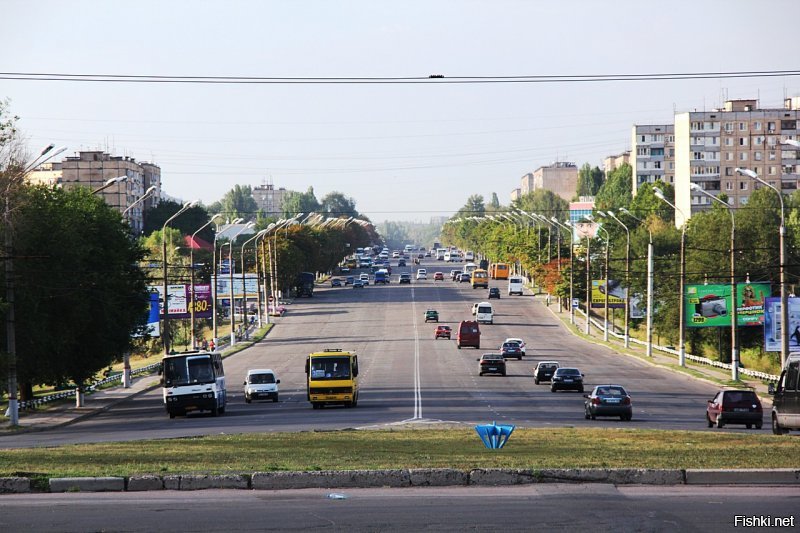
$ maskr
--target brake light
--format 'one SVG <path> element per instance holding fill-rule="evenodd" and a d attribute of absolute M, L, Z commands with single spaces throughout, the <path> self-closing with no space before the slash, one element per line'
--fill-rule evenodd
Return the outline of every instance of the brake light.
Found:
<path fill-rule="evenodd" d="M 622 404 L 625 405 L 629 405 L 631 404 L 631 400 L 630 397 L 625 397 L 623 400 Z"/>
<path fill-rule="evenodd" d="M 596 397 L 594 398 L 593 398 L 591 403 L 594 405 L 600 405 L 601 403 L 601 399 Z"/>

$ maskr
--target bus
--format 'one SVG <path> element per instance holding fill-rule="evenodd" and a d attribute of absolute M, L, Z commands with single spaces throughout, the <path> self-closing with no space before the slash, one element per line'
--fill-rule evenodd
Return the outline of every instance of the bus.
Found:
<path fill-rule="evenodd" d="M 471 274 L 471 279 L 470 279 L 473 290 L 474 289 L 479 287 L 488 288 L 488 274 L 485 270 L 479 269 L 474 269 Z"/>
<path fill-rule="evenodd" d="M 462 270 L 463 272 L 471 275 L 473 271 L 477 269 L 478 268 L 476 264 L 471 262 L 467 262 L 464 266 Z"/>
<path fill-rule="evenodd" d="M 445 248 L 438 248 L 436 251 L 436 259 L 439 260 L 444 260 L 445 254 L 449 251 Z"/>
<path fill-rule="evenodd" d="M 163 356 L 161 367 L 161 374 L 163 403 L 170 418 L 177 416 L 183 416 L 192 411 L 208 411 L 214 416 L 225 413 L 227 398 L 225 376 L 220 353 L 196 350 Z"/>
<path fill-rule="evenodd" d="M 509 275 L 509 265 L 504 263 L 492 263 L 490 270 L 490 277 L 493 279 L 508 279 Z"/>
<path fill-rule="evenodd" d="M 307 376 L 307 398 L 314 409 L 319 409 L 328 404 L 341 404 L 347 407 L 357 407 L 359 390 L 358 385 L 358 358 L 355 352 L 338 349 L 326 349 L 321 352 L 312 353 L 308 355 L 305 365 L 305 372 Z"/>

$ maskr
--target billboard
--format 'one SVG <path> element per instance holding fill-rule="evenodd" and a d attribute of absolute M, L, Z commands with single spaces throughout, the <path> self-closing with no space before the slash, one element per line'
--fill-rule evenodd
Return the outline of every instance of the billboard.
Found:
<path fill-rule="evenodd" d="M 230 276 L 220 276 L 217 282 L 217 295 L 219 299 L 230 298 Z M 245 274 L 245 287 L 247 291 L 248 297 L 256 297 L 258 293 L 258 286 L 256 274 Z M 241 274 L 235 274 L 233 278 L 233 288 L 234 298 L 243 298 L 244 294 L 242 287 L 242 278 Z"/>
<path fill-rule="evenodd" d="M 609 289 L 608 307 L 625 309 L 626 288 L 621 287 L 621 282 L 617 280 L 613 280 L 609 279 L 608 285 Z M 605 308 L 605 296 L 606 292 L 605 285 L 605 280 L 592 280 L 591 308 Z"/>
<path fill-rule="evenodd" d="M 730 312 L 732 308 L 731 295 L 731 286 L 727 284 L 710 284 L 706 285 L 687 285 L 685 289 L 684 314 L 687 327 L 727 327 L 731 326 Z M 764 324 L 764 307 L 766 298 L 771 295 L 771 287 L 769 283 L 738 283 L 736 287 L 736 302 L 737 326 L 760 326 Z"/>
<path fill-rule="evenodd" d="M 191 318 L 191 311 L 189 307 L 190 296 L 190 286 L 183 284 L 176 284 L 167 286 L 169 306 L 169 316 L 176 319 Z M 212 304 L 211 285 L 207 284 L 195 285 L 194 303 L 195 311 L 195 318 L 212 318 Z M 149 287 L 150 291 L 158 293 L 159 301 L 159 315 L 163 318 L 163 285 L 155 285 Z"/>
<path fill-rule="evenodd" d="M 780 297 L 767 297 L 765 305 L 765 326 L 764 330 L 765 346 L 765 351 L 772 351 L 777 352 L 781 351 L 781 336 L 782 332 L 781 315 L 781 306 Z M 800 298 L 794 297 L 787 298 L 788 307 L 789 333 L 790 331 L 789 344 L 790 351 L 797 351 L 800 347 Z"/>

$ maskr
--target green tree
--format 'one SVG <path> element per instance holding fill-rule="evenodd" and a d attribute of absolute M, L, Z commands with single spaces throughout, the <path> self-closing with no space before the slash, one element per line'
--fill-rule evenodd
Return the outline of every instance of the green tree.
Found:
<path fill-rule="evenodd" d="M 466 204 L 458 211 L 456 216 L 482 216 L 486 213 L 486 209 L 483 196 L 475 194 L 470 196 L 467 200 Z"/>
<path fill-rule="evenodd" d="M 321 211 L 329 217 L 357 217 L 358 213 L 356 209 L 356 201 L 351 197 L 346 197 L 342 192 L 332 191 L 321 199 L 320 203 Z"/>
<path fill-rule="evenodd" d="M 537 213 L 549 217 L 553 216 L 564 221 L 567 217 L 569 206 L 568 202 L 550 190 L 538 189 L 521 197 L 516 200 L 513 205 L 517 208 L 529 213 Z"/>
<path fill-rule="evenodd" d="M 18 353 L 25 355 L 17 360 L 20 383 L 28 383 L 24 390 L 36 383 L 55 384 L 70 380 L 80 386 L 130 348 L 131 334 L 139 328 L 145 316 L 149 298 L 145 284 L 145 276 L 138 266 L 144 253 L 135 240 L 131 240 L 128 227 L 118 213 L 84 187 L 69 190 L 43 187 L 27 187 L 19 214 L 21 224 L 15 242 L 15 252 L 18 258 L 16 293 L 16 333 Z"/>
<path fill-rule="evenodd" d="M 290 218 L 302 213 L 306 214 L 314 212 L 319 212 L 321 207 L 315 195 L 313 187 L 310 186 L 305 193 L 293 191 L 288 192 L 284 200 L 282 208 L 284 218 Z"/>
<path fill-rule="evenodd" d="M 595 196 L 595 204 L 597 208 L 602 210 L 611 209 L 616 209 L 620 207 L 626 207 L 630 204 L 632 196 L 632 170 L 630 164 L 623 164 L 609 174 L 608 180 L 600 187 Z"/>
<path fill-rule="evenodd" d="M 576 196 L 595 196 L 603 184 L 604 180 L 604 172 L 598 167 L 592 168 L 589 163 L 585 163 L 579 170 Z"/>
<path fill-rule="evenodd" d="M 248 185 L 244 186 L 239 185 L 235 185 L 234 188 L 227 192 L 221 200 L 223 212 L 229 219 L 242 218 L 246 221 L 251 221 L 255 220 L 258 212 L 258 206 L 252 194 L 252 187 Z"/>
<path fill-rule="evenodd" d="M 161 231 L 166 221 L 181 209 L 183 205 L 177 202 L 168 200 L 160 202 L 155 208 L 147 209 L 144 214 L 143 236 L 147 236 L 156 231 Z M 178 229 L 185 235 L 191 235 L 209 221 L 210 215 L 204 206 L 196 206 L 188 209 L 170 223 L 170 227 Z M 212 224 L 197 235 L 208 242 L 213 241 L 214 231 Z"/>
<path fill-rule="evenodd" d="M 492 210 L 496 211 L 500 209 L 501 203 L 500 205 L 499 199 L 496 192 L 492 192 L 492 195 L 490 205 L 492 209 Z"/>

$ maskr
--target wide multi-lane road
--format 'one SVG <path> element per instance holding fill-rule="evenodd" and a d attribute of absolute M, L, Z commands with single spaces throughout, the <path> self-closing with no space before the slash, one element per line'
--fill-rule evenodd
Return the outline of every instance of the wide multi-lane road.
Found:
<path fill-rule="evenodd" d="M 455 340 L 434 340 L 435 323 L 424 323 L 424 311 L 430 307 L 439 311 L 440 321 L 456 328 L 460 320 L 471 318 L 471 304 L 486 298 L 487 291 L 449 280 L 449 270 L 461 266 L 426 260 L 420 267 L 427 268 L 429 280 L 397 285 L 397 273 L 418 268 L 395 268 L 392 284 L 361 289 L 322 287 L 310 298 L 297 299 L 264 341 L 225 360 L 230 401 L 225 416 L 214 417 L 204 414 L 169 419 L 162 406 L 159 389 L 122 403 L 111 410 L 69 426 L 35 434 L 10 435 L 0 438 L 0 447 L 35 446 L 71 443 L 175 437 L 225 433 L 383 427 L 405 423 L 443 422 L 468 425 L 496 421 L 524 427 L 609 427 L 705 430 L 704 410 L 716 387 L 616 353 L 580 339 L 567 332 L 549 310 L 530 296 L 505 296 L 505 281 L 490 284 L 501 288 L 502 299 L 491 301 L 496 308 L 495 324 L 482 326 L 481 350 L 456 348 Z M 308 353 L 327 348 L 355 349 L 359 355 L 361 392 L 357 409 L 334 407 L 314 411 L 306 400 L 304 362 Z M 633 396 L 634 414 L 631 423 L 612 419 L 584 420 L 582 395 L 574 392 L 551 393 L 548 385 L 534 385 L 531 372 L 536 361 L 556 359 L 564 366 L 576 366 L 584 372 L 587 392 L 593 384 L 616 383 L 624 385 Z M 496 350 L 506 337 L 523 337 L 527 343 L 527 357 L 520 361 L 508 360 L 508 376 L 479 376 L 477 359 L 482 352 Z M 272 368 L 280 379 L 280 402 L 244 403 L 241 386 L 248 368 Z M 434 271 L 445 271 L 445 281 L 433 281 Z"/>

